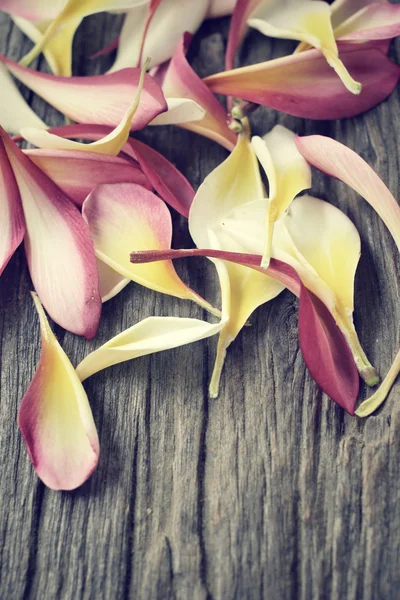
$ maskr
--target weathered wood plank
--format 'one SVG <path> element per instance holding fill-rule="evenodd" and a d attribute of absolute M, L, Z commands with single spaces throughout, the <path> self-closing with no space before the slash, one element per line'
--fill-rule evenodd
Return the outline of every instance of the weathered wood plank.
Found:
<path fill-rule="evenodd" d="M 31 287 L 22 249 L 18 251 L 0 280 L 0 363 L 0 461 L 3 466 L 0 481 L 0 598 L 59 598 L 222 599 L 308 599 L 313 598 L 388 600 L 398 596 L 400 558 L 398 544 L 400 534 L 398 469 L 400 437 L 400 383 L 396 384 L 383 410 L 364 422 L 347 416 L 321 393 L 306 370 L 297 344 L 297 301 L 287 292 L 255 313 L 252 321 L 229 351 L 218 400 L 207 400 L 207 385 L 215 353 L 215 339 L 111 368 L 89 379 L 86 384 L 102 446 L 100 468 L 82 488 L 72 493 L 52 493 L 34 475 L 16 425 L 17 406 L 32 376 L 40 353 L 38 324 L 28 293 Z M 342 185 L 315 174 L 314 194 L 329 200 L 349 214 L 362 234 L 363 253 L 357 277 L 356 324 L 368 355 L 383 375 L 387 370 L 399 344 L 399 309 L 398 256 L 385 228 L 367 204 Z M 356 149 L 379 173 L 395 195 L 400 198 L 399 178 L 399 89 L 386 102 L 366 115 L 348 121 L 312 123 L 261 108 L 253 117 L 253 132 L 263 134 L 278 121 L 302 133 L 322 132 Z M 198 307 L 150 292 L 132 284 L 105 306 L 98 338 L 89 344 L 55 327 L 64 348 L 74 362 L 115 334 L 150 314 L 204 317 Z M 226 155 L 225 150 L 191 133 L 170 128 L 154 128 L 140 135 L 174 162 L 196 187 Z M 104 15 L 85 21 L 75 43 L 75 73 L 104 72 L 112 57 L 89 63 L 87 57 L 117 32 L 118 18 Z M 228 20 L 206 23 L 196 38 L 190 56 L 202 76 L 222 68 Z M 201 260 L 176 265 L 184 277 L 196 290 L 212 299 L 219 298 L 213 266 Z M 271 42 L 254 32 L 243 48 L 243 62 L 252 62 L 286 53 L 292 44 Z M 0 21 L 0 50 L 18 60 L 30 45 L 3 15 Z M 32 105 L 47 122 L 59 123 L 57 113 L 35 97 Z M 180 218 L 176 220 L 180 246 L 190 243 Z M 400 59 L 399 41 L 391 54 Z"/>

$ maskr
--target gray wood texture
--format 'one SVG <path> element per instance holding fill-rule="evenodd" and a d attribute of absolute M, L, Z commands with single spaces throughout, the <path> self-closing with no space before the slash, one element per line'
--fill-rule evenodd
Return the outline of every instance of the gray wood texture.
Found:
<path fill-rule="evenodd" d="M 101 439 L 100 467 L 83 487 L 72 493 L 52 493 L 35 477 L 16 423 L 18 405 L 32 377 L 40 354 L 39 324 L 28 292 L 32 288 L 23 251 L 19 249 L 0 279 L 0 395 L 0 599 L 5 600 L 61 599 L 220 600 L 308 600 L 313 599 L 392 600 L 400 596 L 400 487 L 399 478 L 400 438 L 400 382 L 396 383 L 383 409 L 366 420 L 350 417 L 322 394 L 307 372 L 297 342 L 297 301 L 288 291 L 258 310 L 229 351 L 217 400 L 208 400 L 207 386 L 215 354 L 216 338 L 104 370 L 85 383 Z M 329 200 L 347 213 L 361 232 L 363 251 L 356 282 L 356 326 L 365 349 L 381 375 L 385 375 L 400 344 L 399 257 L 387 230 L 369 206 L 345 186 L 315 173 L 314 195 Z M 398 89 L 385 103 L 359 118 L 330 122 L 308 122 L 263 108 L 252 116 L 253 133 L 264 134 L 278 121 L 302 134 L 320 132 L 344 142 L 368 160 L 399 199 L 400 93 Z M 105 306 L 97 338 L 89 344 L 55 326 L 60 342 L 74 364 L 114 335 L 150 314 L 207 317 L 198 306 L 160 295 L 132 284 Z M 174 162 L 196 187 L 228 154 L 212 142 L 177 128 L 165 127 L 148 130 L 139 135 Z M 91 62 L 88 56 L 115 37 L 120 19 L 108 14 L 84 20 L 75 42 L 74 73 L 104 72 L 112 62 L 112 55 Z M 222 69 L 229 19 L 218 19 L 204 24 L 194 41 L 189 58 L 202 77 Z M 218 303 L 217 281 L 213 266 L 201 259 L 176 264 L 183 278 L 200 293 Z M 242 64 L 282 55 L 292 50 L 292 43 L 270 41 L 253 31 L 242 49 Z M 16 60 L 23 56 L 31 45 L 5 15 L 0 16 L 0 50 Z M 60 124 L 59 114 L 35 97 L 31 104 L 46 122 Z M 190 242 L 183 220 L 176 218 L 175 246 L 187 246 Z M 391 57 L 400 60 L 400 41 L 392 45 Z M 362 387 L 362 399 L 369 393 Z"/>

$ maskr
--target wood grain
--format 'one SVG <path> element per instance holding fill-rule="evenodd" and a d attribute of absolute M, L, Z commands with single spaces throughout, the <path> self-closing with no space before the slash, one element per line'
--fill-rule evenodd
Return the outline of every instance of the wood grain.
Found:
<path fill-rule="evenodd" d="M 367 421 L 349 417 L 321 393 L 304 366 L 297 339 L 297 300 L 288 292 L 258 310 L 229 351 L 218 400 L 208 400 L 207 386 L 215 354 L 215 338 L 105 370 L 85 382 L 101 440 L 100 466 L 83 488 L 71 493 L 52 493 L 36 478 L 16 424 L 18 406 L 32 376 L 40 354 L 39 326 L 28 292 L 32 287 L 21 247 L 11 261 L 0 280 L 0 464 L 0 599 L 137 599 L 143 600 L 232 599 L 304 600 L 328 598 L 345 600 L 392 600 L 400 595 L 400 482 L 400 381 L 395 385 L 384 407 Z M 399 260 L 388 232 L 369 206 L 343 185 L 315 173 L 314 195 L 329 200 L 347 213 L 361 232 L 363 251 L 356 284 L 356 325 L 367 354 L 384 376 L 400 344 Z M 330 122 L 308 122 L 263 108 L 253 114 L 253 133 L 263 134 L 278 121 L 300 133 L 324 133 L 344 142 L 368 160 L 399 199 L 400 93 L 398 89 L 385 103 L 359 118 Z M 105 307 L 98 337 L 89 344 L 55 326 L 60 342 L 75 364 L 112 336 L 150 314 L 206 317 L 198 306 L 159 295 L 131 284 Z M 196 187 L 227 153 L 212 142 L 180 129 L 163 127 L 143 132 L 140 136 L 174 162 Z M 90 54 L 115 37 L 120 19 L 107 14 L 84 20 L 75 43 L 74 73 L 104 72 L 112 61 L 112 55 L 90 62 Z M 194 41 L 189 58 L 201 76 L 222 69 L 229 20 L 219 19 L 205 24 Z M 218 301 L 217 281 L 212 265 L 199 259 L 176 265 L 183 278 L 208 299 Z M 288 42 L 271 42 L 255 32 L 244 42 L 242 64 L 286 54 L 293 46 Z M 31 46 L 3 14 L 0 18 L 0 50 L 16 60 Z M 50 124 L 61 123 L 58 113 L 24 90 L 38 114 Z M 182 219 L 176 218 L 176 245 L 186 246 L 190 241 Z M 391 57 L 400 59 L 400 42 L 391 49 Z"/>

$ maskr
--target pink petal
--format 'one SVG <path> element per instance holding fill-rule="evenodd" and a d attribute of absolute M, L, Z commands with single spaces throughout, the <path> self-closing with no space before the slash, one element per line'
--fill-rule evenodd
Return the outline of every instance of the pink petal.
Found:
<path fill-rule="evenodd" d="M 21 243 L 25 233 L 25 225 L 21 202 L 18 187 L 2 140 L 0 137 L 0 212 L 1 216 L 0 227 L 0 276 L 14 252 Z"/>
<path fill-rule="evenodd" d="M 181 214 L 187 218 L 189 209 L 194 197 L 195 193 L 192 187 L 186 178 L 163 156 L 149 146 L 137 140 L 129 138 L 127 143 L 124 147 L 121 156 L 127 155 L 138 162 L 149 183 L 152 185 L 161 198 Z M 48 131 L 62 137 L 80 138 L 91 140 L 96 140 L 108 134 L 110 129 L 104 126 L 98 125 L 71 125 L 51 129 Z"/>
<path fill-rule="evenodd" d="M 119 125 L 136 94 L 140 77 L 140 69 L 126 69 L 109 74 L 103 75 L 75 77 L 59 77 L 38 72 L 24 67 L 1 55 L 0 59 L 14 76 L 50 104 L 74 121 L 85 123 L 107 125 L 115 128 Z M 132 120 L 131 131 L 141 129 L 161 113 L 167 110 L 165 99 L 159 86 L 150 76 L 146 74 L 139 106 Z"/>
<path fill-rule="evenodd" d="M 52 319 L 69 331 L 92 338 L 96 333 L 100 317 L 101 301 L 98 286 L 98 278 L 93 246 L 87 227 L 78 209 L 60 189 L 21 151 L 4 130 L 0 130 L 1 137 L 18 185 L 24 212 L 26 225 L 25 244 L 29 269 L 36 290 Z"/>
<path fill-rule="evenodd" d="M 388 188 L 374 171 L 361 157 L 348 147 L 328 137 L 317 135 L 296 138 L 297 147 L 306 160 L 312 165 L 322 171 L 342 181 L 351 187 L 369 203 L 382 219 L 392 235 L 400 251 L 400 207 Z"/>
<path fill-rule="evenodd" d="M 398 82 L 400 74 L 400 68 L 392 62 L 378 49 L 349 44 L 340 48 L 340 56 L 345 66 L 354 78 L 361 82 L 363 88 L 361 94 L 357 96 L 349 93 L 318 51 L 310 50 L 285 57 L 211 76 L 204 80 L 213 92 L 238 97 L 248 101 L 267 106 L 295 116 L 316 119 L 330 119 L 343 118 L 357 115 L 377 105 L 392 93 Z"/>
<path fill-rule="evenodd" d="M 138 184 L 150 189 L 151 187 L 147 178 L 137 163 L 126 158 L 109 156 L 89 152 L 62 150 L 33 149 L 23 151 L 64 193 L 70 197 L 77 206 L 81 206 L 85 199 L 96 186 L 103 183 L 117 183 L 126 182 Z"/>
<path fill-rule="evenodd" d="M 359 390 L 359 374 L 350 349 L 343 335 L 326 306 L 310 291 L 302 284 L 299 302 L 299 338 L 300 346 L 304 360 L 313 378 L 327 395 L 353 416 Z"/>
<path fill-rule="evenodd" d="M 75 370 L 60 346 L 50 328 L 37 296 L 33 295 L 40 319 L 42 346 L 41 357 L 32 381 L 22 400 L 18 416 L 18 422 L 31 460 L 38 475 L 47 486 L 54 490 L 72 490 L 81 485 L 92 473 L 97 466 L 99 455 L 99 443 L 96 429 L 87 396 Z"/>
<path fill-rule="evenodd" d="M 186 58 L 186 54 L 192 38 L 191 34 L 185 33 L 177 47 L 174 55 L 166 72 L 162 87 L 166 98 L 189 98 L 198 103 L 206 112 L 206 116 L 201 120 L 183 124 L 180 126 L 216 141 L 226 148 L 231 151 L 236 144 L 236 135 L 228 128 L 226 111 L 190 66 Z"/>
<path fill-rule="evenodd" d="M 339 40 L 354 41 L 364 41 L 392 39 L 400 34 L 400 5 L 395 5 L 387 3 L 374 3 L 361 10 L 339 26 L 335 31 L 335 35 Z"/>
<path fill-rule="evenodd" d="M 263 0 L 237 0 L 237 2 L 233 12 L 229 32 L 225 60 L 225 70 L 229 70 L 233 69 L 236 52 L 248 29 L 247 20 L 251 14 L 262 1 Z"/>

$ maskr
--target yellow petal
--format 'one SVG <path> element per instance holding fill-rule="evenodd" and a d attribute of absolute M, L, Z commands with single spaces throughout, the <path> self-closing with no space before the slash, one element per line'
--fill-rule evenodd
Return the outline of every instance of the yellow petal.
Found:
<path fill-rule="evenodd" d="M 288 208 L 295 197 L 302 191 L 311 187 L 311 168 L 297 149 L 295 142 L 295 134 L 284 127 L 277 125 L 263 138 L 257 137 L 252 137 L 252 144 L 257 156 L 265 171 L 269 185 L 269 200 L 266 221 L 266 243 L 263 257 L 262 266 L 267 268 L 269 264 L 274 224 Z"/>
<path fill-rule="evenodd" d="M 253 27 L 265 35 L 273 37 L 298 40 L 307 43 L 319 50 L 325 57 L 329 65 L 333 67 L 348 90 L 354 94 L 360 94 L 362 85 L 353 79 L 340 60 L 331 21 L 331 8 L 326 2 L 315 0 L 291 0 L 282 6 L 282 0 L 274 0 L 261 4 L 251 16 L 248 22 L 249 26 Z"/>
<path fill-rule="evenodd" d="M 153 353 L 174 348 L 207 338 L 218 333 L 224 324 L 223 320 L 215 325 L 196 319 L 172 317 L 150 317 L 141 321 L 132 327 L 113 338 L 97 350 L 88 355 L 78 366 L 76 371 L 81 381 L 103 369 L 116 364 Z"/>
<path fill-rule="evenodd" d="M 228 158 L 207 177 L 197 192 L 189 214 L 189 226 L 192 237 L 198 247 L 242 252 L 241 244 L 234 240 L 225 227 L 225 217 L 232 219 L 235 214 L 240 215 L 240 207 L 254 200 L 263 198 L 264 192 L 256 157 L 246 133 L 240 135 L 236 147 Z M 218 393 L 219 381 L 227 348 L 238 334 L 250 315 L 257 307 L 273 298 L 282 291 L 283 286 L 269 277 L 241 266 L 214 259 L 220 280 L 222 299 L 222 313 L 228 319 L 221 332 L 214 371 L 210 385 L 210 395 L 215 398 Z"/>

